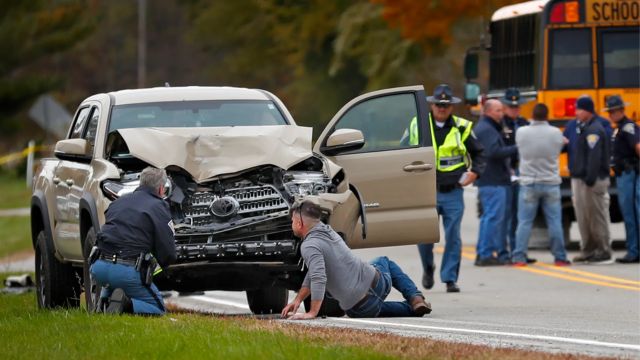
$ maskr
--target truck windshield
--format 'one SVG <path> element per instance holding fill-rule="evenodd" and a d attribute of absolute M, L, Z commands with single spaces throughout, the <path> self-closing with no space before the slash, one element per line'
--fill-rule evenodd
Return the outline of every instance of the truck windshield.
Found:
<path fill-rule="evenodd" d="M 125 128 L 158 127 L 211 127 L 284 125 L 288 124 L 277 107 L 272 101 L 254 100 L 214 100 L 209 101 L 186 101 L 147 103 L 122 105 L 115 106 L 112 112 L 109 125 L 109 132 Z"/>

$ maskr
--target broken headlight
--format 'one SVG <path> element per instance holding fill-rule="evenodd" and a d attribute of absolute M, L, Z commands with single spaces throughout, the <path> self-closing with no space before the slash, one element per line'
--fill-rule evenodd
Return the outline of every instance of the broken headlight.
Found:
<path fill-rule="evenodd" d="M 303 195 L 303 196 L 310 195 L 315 195 L 328 192 L 332 185 L 329 179 L 323 173 L 319 172 L 292 171 L 284 173 L 283 180 L 284 186 L 287 192 L 292 196 Z"/>
<path fill-rule="evenodd" d="M 105 180 L 102 184 L 102 189 L 105 195 L 112 201 L 126 194 L 131 193 L 139 186 L 140 181 L 136 180 L 122 183 L 117 181 Z"/>

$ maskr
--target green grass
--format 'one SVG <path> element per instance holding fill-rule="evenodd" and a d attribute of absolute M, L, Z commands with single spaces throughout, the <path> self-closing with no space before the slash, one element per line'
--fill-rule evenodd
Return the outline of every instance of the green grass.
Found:
<path fill-rule="evenodd" d="M 26 182 L 24 178 L 20 178 L 6 174 L 0 174 L 0 209 L 23 208 L 28 207 L 31 194 L 31 189 L 26 186 Z"/>
<path fill-rule="evenodd" d="M 32 248 L 30 226 L 30 217 L 26 216 L 27 217 L 0 217 L 0 259 L 11 254 L 28 250 Z"/>
<path fill-rule="evenodd" d="M 172 314 L 162 317 L 89 315 L 81 310 L 40 311 L 36 307 L 35 294 L 21 295 L 0 295 L 0 328 L 2 332 L 0 343 L 3 359 L 43 358 L 50 359 L 121 359 L 125 358 L 152 359 L 196 359 L 203 358 L 258 359 L 375 359 L 388 357 L 373 353 L 367 349 L 350 346 L 333 345 L 292 338 L 279 331 L 250 330 L 243 327 L 244 320 L 189 314 Z"/>

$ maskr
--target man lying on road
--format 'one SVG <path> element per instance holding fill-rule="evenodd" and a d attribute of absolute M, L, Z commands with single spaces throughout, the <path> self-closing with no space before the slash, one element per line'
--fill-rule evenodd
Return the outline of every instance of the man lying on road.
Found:
<path fill-rule="evenodd" d="M 431 305 L 425 301 L 424 297 L 409 277 L 401 270 L 397 264 L 386 257 L 375 258 L 370 265 L 356 257 L 347 246 L 341 237 L 329 226 L 321 222 L 322 211 L 318 206 L 308 201 L 294 203 L 291 211 L 293 233 L 302 239 L 301 254 L 308 267 L 308 271 L 296 298 L 282 310 L 282 316 L 292 319 L 312 319 L 318 315 L 326 291 L 339 302 L 340 307 L 351 317 L 399 317 L 422 316 L 431 312 Z M 402 302 L 384 302 L 392 287 L 400 291 L 406 300 Z M 303 314 L 296 314 L 301 302 L 311 294 L 311 309 Z"/>

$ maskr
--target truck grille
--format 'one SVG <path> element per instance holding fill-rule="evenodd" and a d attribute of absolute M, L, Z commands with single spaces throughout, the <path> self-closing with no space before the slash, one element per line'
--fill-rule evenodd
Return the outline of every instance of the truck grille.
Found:
<path fill-rule="evenodd" d="M 237 212 L 230 217 L 240 216 L 244 218 L 270 214 L 288 209 L 288 204 L 279 192 L 272 185 L 265 185 L 263 186 L 257 186 L 229 189 L 225 191 L 224 197 L 231 197 L 237 201 L 238 205 Z M 209 192 L 196 192 L 187 200 L 183 209 L 185 217 L 192 225 L 199 226 L 221 221 L 230 220 L 227 218 L 219 218 L 213 215 L 210 209 L 212 204 L 221 197 Z"/>

